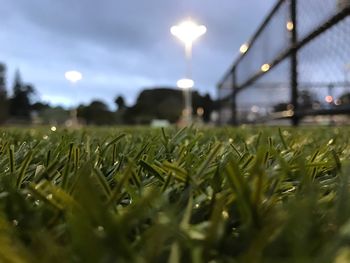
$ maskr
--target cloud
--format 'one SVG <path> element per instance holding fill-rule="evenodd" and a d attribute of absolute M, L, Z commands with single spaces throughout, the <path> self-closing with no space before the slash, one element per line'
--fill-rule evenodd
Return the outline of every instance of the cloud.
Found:
<path fill-rule="evenodd" d="M 4 51 L 0 59 L 8 65 L 11 72 L 17 67 L 22 71 L 24 80 L 33 83 L 39 92 L 47 97 L 51 94 L 52 98 L 66 96 L 68 102 L 70 92 L 63 77 L 65 70 L 76 69 L 82 71 L 84 79 L 80 85 L 86 90 L 79 98 L 83 102 L 95 97 L 104 98 L 111 105 L 116 94 L 123 94 L 131 104 L 142 88 L 153 85 L 174 86 L 177 80 L 182 77 L 185 71 L 185 64 L 182 45 L 169 32 L 170 26 L 189 16 L 208 26 L 208 33 L 194 45 L 193 70 L 195 81 L 201 92 L 216 93 L 215 85 L 232 62 L 241 43 L 249 37 L 275 1 L 271 0 L 266 1 L 254 0 L 240 1 L 224 0 L 217 2 L 206 0 L 185 0 L 175 1 L 153 0 L 144 1 L 134 0 L 123 1 L 107 0 L 94 1 L 90 0 L 63 0 L 57 1 L 35 0 L 19 0 L 13 1 L 7 0 L 0 12 L 0 50 Z"/>

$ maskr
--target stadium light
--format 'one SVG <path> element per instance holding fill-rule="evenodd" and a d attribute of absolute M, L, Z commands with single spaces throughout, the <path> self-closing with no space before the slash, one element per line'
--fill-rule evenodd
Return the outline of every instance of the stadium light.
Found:
<path fill-rule="evenodd" d="M 79 71 L 73 70 L 69 71 L 66 71 L 64 75 L 66 79 L 67 80 L 73 85 L 75 85 L 78 81 L 82 80 L 82 75 Z M 78 126 L 77 110 L 78 104 L 77 107 L 73 107 L 73 108 L 71 111 L 71 117 L 72 119 L 71 126 L 76 127 Z"/>
<path fill-rule="evenodd" d="M 191 94 L 194 83 L 192 79 L 192 50 L 193 42 L 201 36 L 206 33 L 207 29 L 204 25 L 199 25 L 191 20 L 186 20 L 177 25 L 171 27 L 170 30 L 171 34 L 175 36 L 183 42 L 185 46 L 186 70 L 186 78 L 178 81 L 177 83 L 178 87 L 182 88 L 184 92 L 185 105 L 184 116 L 187 126 L 192 122 L 192 101 Z"/>

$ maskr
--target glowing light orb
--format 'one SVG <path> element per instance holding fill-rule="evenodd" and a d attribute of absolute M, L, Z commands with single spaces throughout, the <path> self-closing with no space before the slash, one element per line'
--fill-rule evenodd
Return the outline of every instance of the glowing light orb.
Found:
<path fill-rule="evenodd" d="M 69 81 L 73 83 L 75 83 L 80 80 L 82 79 L 82 75 L 79 71 L 71 70 L 73 71 L 69 71 L 65 72 L 65 78 Z"/>

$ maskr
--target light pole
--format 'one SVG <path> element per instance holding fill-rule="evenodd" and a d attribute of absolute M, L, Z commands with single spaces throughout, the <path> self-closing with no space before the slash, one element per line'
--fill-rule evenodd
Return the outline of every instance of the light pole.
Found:
<path fill-rule="evenodd" d="M 69 71 L 65 72 L 65 76 L 66 80 L 68 80 L 71 84 L 73 86 L 79 81 L 82 79 L 82 75 L 80 72 L 73 70 L 71 71 Z M 76 127 L 78 125 L 77 110 L 78 106 L 74 107 L 73 108 L 71 111 L 72 125 L 74 127 Z"/>
<path fill-rule="evenodd" d="M 183 116 L 187 125 L 191 124 L 192 120 L 192 101 L 191 94 L 194 83 L 192 79 L 192 50 L 193 42 L 197 39 L 202 35 L 206 33 L 207 30 L 205 26 L 196 24 L 195 22 L 189 19 L 175 26 L 172 26 L 170 30 L 172 34 L 178 38 L 184 43 L 185 47 L 186 69 L 186 74 L 184 79 L 180 79 L 177 83 L 177 86 L 182 89 L 183 89 L 185 102 L 185 108 L 183 114 Z"/>

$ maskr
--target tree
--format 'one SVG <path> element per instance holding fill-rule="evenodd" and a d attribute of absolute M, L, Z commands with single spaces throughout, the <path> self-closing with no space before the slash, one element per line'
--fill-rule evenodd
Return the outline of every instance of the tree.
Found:
<path fill-rule="evenodd" d="M 31 104 L 31 108 L 33 111 L 40 112 L 41 112 L 45 110 L 50 108 L 50 105 L 48 103 L 44 103 L 39 101 L 37 102 L 35 102 L 32 106 Z"/>
<path fill-rule="evenodd" d="M 135 105 L 127 109 L 124 115 L 124 119 L 127 124 L 149 124 L 154 119 L 163 119 L 167 120 L 171 123 L 175 123 L 180 119 L 184 104 L 183 94 L 181 90 L 168 88 L 155 88 L 151 89 L 147 89 L 142 91 L 138 97 Z M 192 91 L 192 102 L 193 112 L 195 115 L 199 107 L 203 108 L 203 120 L 208 122 L 210 118 L 210 114 L 214 109 L 215 106 L 208 93 L 203 97 L 196 91 Z"/>
<path fill-rule="evenodd" d="M 340 104 L 343 105 L 349 105 L 350 103 L 350 93 L 346 92 L 347 93 L 343 93 L 339 98 Z"/>
<path fill-rule="evenodd" d="M 50 107 L 49 104 L 46 108 L 47 103 L 42 105 L 36 104 L 36 107 L 38 107 L 41 109 L 37 111 L 38 115 L 38 116 L 43 124 L 49 124 L 53 123 L 61 125 L 65 123 L 70 117 L 70 113 L 69 110 L 67 110 L 60 106 L 54 107 Z"/>
<path fill-rule="evenodd" d="M 6 67 L 4 64 L 0 63 L 0 124 L 4 123 L 6 121 L 8 114 L 8 104 L 6 86 Z"/>
<path fill-rule="evenodd" d="M 19 71 L 17 71 L 15 77 L 15 79 L 13 89 L 13 95 L 11 99 L 10 100 L 10 115 L 16 118 L 25 120 L 29 120 L 30 118 L 31 108 L 31 104 L 30 99 L 31 95 L 35 93 L 34 87 L 32 85 L 28 84 L 23 84 Z"/>
<path fill-rule="evenodd" d="M 176 122 L 179 118 L 181 114 L 183 107 L 183 101 L 182 92 L 178 90 L 166 88 L 157 88 L 153 89 L 149 89 L 143 90 L 139 95 L 136 104 L 132 107 L 128 108 L 126 112 L 124 118 L 127 124 L 148 124 L 154 119 L 165 119 L 171 122 Z"/>
<path fill-rule="evenodd" d="M 127 123 L 126 118 L 126 113 L 128 109 L 128 107 L 126 106 L 124 98 L 120 95 L 116 97 L 114 101 L 117 106 L 117 110 L 115 113 L 115 124 L 123 124 Z"/>
<path fill-rule="evenodd" d="M 125 102 L 124 98 L 120 95 L 114 100 L 116 101 L 114 101 L 117 106 L 118 110 L 118 111 L 123 109 L 126 108 Z"/>
<path fill-rule="evenodd" d="M 81 118 L 85 120 L 86 124 L 91 125 L 110 125 L 115 123 L 114 116 L 113 112 L 109 111 L 109 110 L 106 104 L 101 101 L 97 100 L 93 100 L 88 106 L 80 105 L 78 108 L 78 118 Z"/>
<path fill-rule="evenodd" d="M 212 112 L 214 109 L 214 102 L 211 98 L 209 94 L 204 94 L 206 95 L 202 96 L 197 92 L 193 92 L 193 96 L 192 94 L 193 100 L 193 107 L 194 113 L 198 113 L 196 112 L 198 108 L 202 108 L 203 111 L 202 116 L 204 122 L 209 122 L 210 120 L 210 116 Z"/>

